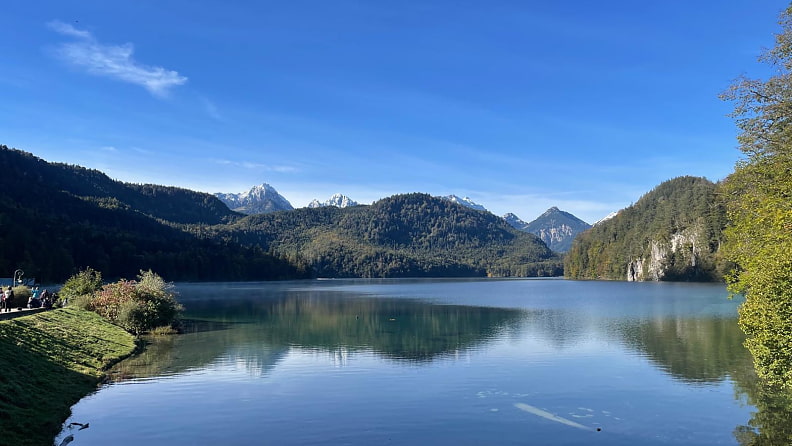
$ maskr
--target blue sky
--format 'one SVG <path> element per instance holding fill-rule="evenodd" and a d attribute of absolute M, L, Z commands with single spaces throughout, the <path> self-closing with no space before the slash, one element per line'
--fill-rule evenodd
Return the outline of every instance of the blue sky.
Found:
<path fill-rule="evenodd" d="M 789 3 L 767 0 L 633 2 L 629 1 L 318 1 L 35 1 L 5 0 L 0 33 L 0 143 L 28 151 L 44 159 L 96 168 L 121 181 L 179 186 L 207 192 L 241 192 L 266 181 L 298 208 L 338 192 L 364 203 L 406 192 L 467 196 L 500 216 L 511 211 L 528 222 L 553 205 L 591 222 L 628 205 L 662 181 L 681 175 L 701 175 L 717 181 L 728 174 L 739 157 L 730 105 L 717 98 L 738 75 L 765 76 L 767 70 L 755 60 L 763 48 L 772 46 L 779 12 Z"/>

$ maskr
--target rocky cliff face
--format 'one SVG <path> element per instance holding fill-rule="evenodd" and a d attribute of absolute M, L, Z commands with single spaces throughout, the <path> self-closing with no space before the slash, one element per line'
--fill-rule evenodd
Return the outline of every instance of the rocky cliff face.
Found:
<path fill-rule="evenodd" d="M 667 276 L 676 274 L 685 271 L 694 271 L 701 256 L 701 248 L 706 242 L 706 236 L 701 226 L 695 226 L 676 233 L 671 234 L 670 240 L 666 242 L 652 240 L 649 244 L 649 256 L 637 258 L 630 261 L 627 266 L 626 281 L 657 281 L 666 280 Z"/>

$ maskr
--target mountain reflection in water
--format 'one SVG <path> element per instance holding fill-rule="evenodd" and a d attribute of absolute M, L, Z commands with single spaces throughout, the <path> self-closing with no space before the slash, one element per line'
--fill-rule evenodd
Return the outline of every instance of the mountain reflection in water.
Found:
<path fill-rule="evenodd" d="M 521 310 L 453 305 L 435 305 L 417 300 L 401 299 L 349 298 L 347 294 L 323 293 L 301 293 L 269 299 L 236 298 L 232 297 L 187 301 L 184 335 L 148 338 L 149 345 L 144 353 L 119 365 L 112 373 L 116 379 L 172 374 L 205 366 L 221 358 L 233 357 L 248 364 L 250 370 L 265 372 L 273 366 L 293 347 L 331 352 L 369 350 L 387 359 L 419 363 L 450 355 L 455 355 L 495 338 L 500 333 L 519 324 L 523 314 Z"/>
<path fill-rule="evenodd" d="M 442 438 L 456 443 L 487 444 L 496 433 L 500 443 L 521 444 L 529 437 L 541 444 L 648 445 L 679 444 L 789 444 L 790 397 L 758 385 L 736 318 L 737 302 L 727 300 L 723 287 L 688 284 L 636 284 L 559 281 L 438 280 L 394 281 L 341 280 L 276 283 L 178 284 L 179 298 L 186 308 L 185 334 L 152 338 L 144 353 L 118 364 L 112 373 L 121 384 L 108 386 L 76 407 L 74 421 L 90 420 L 92 428 L 78 440 L 91 444 L 89 436 L 119 440 L 130 436 L 129 420 L 169 418 L 170 425 L 153 427 L 144 435 L 155 444 L 187 445 L 215 434 L 212 425 L 238 419 L 238 444 L 253 435 L 267 435 L 281 444 L 318 444 L 329 439 L 348 444 L 435 444 Z M 122 404 L 132 411 L 122 421 L 105 415 L 104 407 Z M 288 427 L 297 420 L 311 420 L 298 433 Z M 154 402 L 170 404 L 161 410 L 147 411 Z"/>

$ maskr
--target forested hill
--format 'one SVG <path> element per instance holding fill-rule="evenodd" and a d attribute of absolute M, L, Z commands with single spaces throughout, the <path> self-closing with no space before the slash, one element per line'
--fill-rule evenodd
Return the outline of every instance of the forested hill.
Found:
<path fill-rule="evenodd" d="M 35 201 L 37 206 L 43 201 L 55 200 L 54 196 L 48 196 L 48 191 L 53 190 L 87 200 L 120 206 L 132 211 L 151 217 L 176 223 L 193 224 L 218 224 L 240 215 L 233 212 L 214 195 L 179 188 L 147 184 L 142 185 L 126 183 L 114 180 L 98 170 L 87 169 L 79 166 L 47 162 L 29 153 L 13 149 L 0 144 L 0 184 L 5 195 L 17 197 L 22 201 Z"/>
<path fill-rule="evenodd" d="M 413 193 L 385 198 L 371 205 L 345 208 L 325 207 L 251 216 L 217 229 L 235 242 L 247 245 L 256 245 L 281 255 L 307 262 L 317 276 L 338 277 L 475 276 L 549 276 L 562 274 L 561 262 L 537 236 L 513 229 L 502 219 L 488 212 L 476 211 L 446 200 L 425 194 Z"/>
<path fill-rule="evenodd" d="M 621 211 L 614 217 L 598 224 L 577 236 L 565 260 L 565 275 L 570 278 L 581 279 L 647 280 L 679 280 L 710 281 L 722 279 L 724 266 L 720 260 L 719 250 L 726 221 L 725 211 L 716 196 L 716 185 L 704 178 L 685 176 L 666 181 L 642 197 L 633 205 Z"/>
<path fill-rule="evenodd" d="M 0 146 L 0 278 L 21 267 L 27 276 L 46 282 L 57 282 L 88 266 L 103 272 L 107 278 L 135 276 L 141 269 L 153 269 L 168 280 L 257 280 L 312 277 L 523 276 L 562 275 L 562 262 L 535 236 L 514 230 L 498 217 L 423 194 L 400 195 L 361 207 L 302 209 L 249 216 L 234 213 L 212 195 L 172 187 L 128 184 L 112 180 L 101 172 L 70 165 L 47 162 L 25 152 Z"/>
<path fill-rule="evenodd" d="M 120 277 L 135 277 L 141 269 L 153 269 L 169 280 L 243 280 L 303 277 L 305 273 L 292 264 L 251 247 L 246 247 L 207 238 L 194 233 L 195 225 L 181 225 L 167 220 L 182 222 L 220 221 L 233 214 L 213 196 L 180 189 L 155 186 L 134 186 L 113 181 L 100 172 L 79 167 L 48 163 L 27 153 L 0 146 L 0 277 L 9 277 L 16 268 L 23 269 L 26 278 L 36 278 L 44 283 L 62 281 L 78 270 L 89 266 L 103 272 L 107 278 Z"/>

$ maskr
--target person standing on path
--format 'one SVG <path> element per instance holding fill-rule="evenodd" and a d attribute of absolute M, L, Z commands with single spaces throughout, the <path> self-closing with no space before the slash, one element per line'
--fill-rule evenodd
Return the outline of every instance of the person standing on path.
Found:
<path fill-rule="evenodd" d="M 5 310 L 6 312 L 10 312 L 13 305 L 14 295 L 13 289 L 10 285 L 5 292 L 4 294 L 5 298 Z"/>

